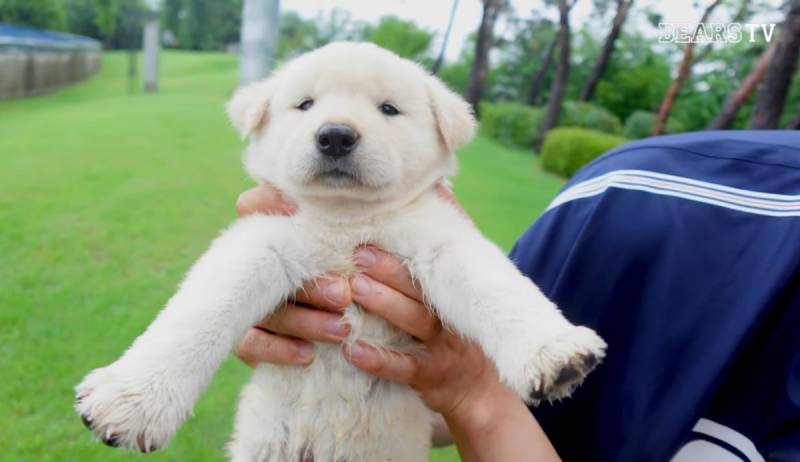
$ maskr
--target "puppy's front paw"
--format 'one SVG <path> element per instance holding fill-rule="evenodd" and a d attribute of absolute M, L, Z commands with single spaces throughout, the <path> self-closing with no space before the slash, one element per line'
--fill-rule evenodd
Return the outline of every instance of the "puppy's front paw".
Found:
<path fill-rule="evenodd" d="M 116 364 L 92 371 L 76 388 L 76 401 L 75 408 L 84 424 L 106 445 L 114 447 L 122 447 L 142 452 L 151 452 L 164 446 L 188 414 L 180 409 L 181 398 L 153 381 L 124 372 Z"/>
<path fill-rule="evenodd" d="M 572 326 L 565 332 L 552 339 L 539 348 L 523 369 L 522 376 L 509 384 L 528 402 L 537 403 L 543 400 L 556 400 L 569 396 L 582 382 L 587 375 L 598 365 L 605 355 L 606 343 L 591 329 L 580 326 Z"/>

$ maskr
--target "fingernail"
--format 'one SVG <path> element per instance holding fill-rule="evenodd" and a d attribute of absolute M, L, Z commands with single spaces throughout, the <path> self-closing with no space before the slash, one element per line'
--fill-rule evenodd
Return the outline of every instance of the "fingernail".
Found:
<path fill-rule="evenodd" d="M 352 280 L 351 285 L 353 292 L 357 295 L 362 296 L 368 296 L 371 290 L 371 285 L 367 278 L 361 275 L 355 275 Z"/>
<path fill-rule="evenodd" d="M 346 285 L 345 281 L 341 279 L 337 279 L 326 286 L 323 291 L 324 296 L 330 301 L 337 304 L 345 302 L 346 289 Z"/>
<path fill-rule="evenodd" d="M 367 248 L 361 248 L 355 252 L 355 260 L 356 266 L 360 269 L 366 269 L 370 267 L 375 264 L 376 260 L 376 256 L 374 252 Z"/>
<path fill-rule="evenodd" d="M 358 343 L 353 343 L 349 348 L 349 355 L 352 360 L 358 360 L 362 359 L 365 355 L 365 348 Z"/>
<path fill-rule="evenodd" d="M 343 322 L 342 322 L 341 318 L 330 318 L 325 321 L 324 326 L 325 331 L 329 334 L 334 336 L 338 338 L 345 338 L 349 333 L 349 326 Z"/>
<path fill-rule="evenodd" d="M 302 343 L 297 346 L 297 353 L 299 358 L 303 360 L 309 360 L 313 358 L 314 354 L 314 346 L 309 343 Z"/>

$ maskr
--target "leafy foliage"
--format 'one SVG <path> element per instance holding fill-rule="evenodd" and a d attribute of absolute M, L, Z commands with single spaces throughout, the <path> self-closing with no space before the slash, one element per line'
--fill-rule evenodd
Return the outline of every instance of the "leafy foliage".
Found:
<path fill-rule="evenodd" d="M 107 48 L 138 48 L 141 43 L 142 25 L 148 10 L 143 0 L 0 0 L 0 21 L 50 30 L 63 30 L 101 40 Z"/>
<path fill-rule="evenodd" d="M 58 30 L 64 29 L 66 25 L 65 16 L 65 12 L 62 3 L 58 0 L 0 0 L 0 22 L 45 29 Z"/>
<path fill-rule="evenodd" d="M 456 62 L 446 64 L 439 69 L 438 77 L 442 79 L 449 87 L 460 94 L 465 94 L 469 79 L 470 69 L 471 71 L 472 54 L 464 52 Z"/>
<path fill-rule="evenodd" d="M 657 109 L 670 83 L 670 67 L 668 56 L 656 53 L 653 41 L 640 36 L 624 34 L 618 41 L 618 49 L 613 55 L 607 71 L 598 85 L 593 102 L 609 110 L 622 120 L 626 120 L 631 113 L 637 110 L 653 111 Z"/>
<path fill-rule="evenodd" d="M 629 141 L 624 138 L 588 129 L 573 127 L 560 127 L 550 131 L 545 138 L 541 153 L 541 159 L 543 167 L 550 172 L 566 177 L 570 177 L 582 167 L 597 157 L 616 146 Z"/>
<path fill-rule="evenodd" d="M 516 103 L 504 102 L 506 103 L 480 103 L 480 133 L 493 138 L 503 144 L 509 146 L 517 146 L 530 149 L 534 144 L 538 136 L 543 113 L 543 109 Z"/>
<path fill-rule="evenodd" d="M 624 136 L 631 139 L 638 139 L 651 136 L 658 116 L 654 113 L 646 111 L 637 110 L 632 113 L 625 122 L 624 132 Z M 666 133 L 675 133 L 684 131 L 684 127 L 678 119 L 673 117 L 668 120 L 666 126 Z"/>
<path fill-rule="evenodd" d="M 414 22 L 405 20 L 392 16 L 384 16 L 375 27 L 366 26 L 363 31 L 363 38 L 382 47 L 393 51 L 402 57 L 413 60 L 420 61 L 428 57 L 428 53 L 433 37 L 432 33 L 417 26 Z"/>
<path fill-rule="evenodd" d="M 489 71 L 486 85 L 485 98 L 495 101 L 501 100 L 525 102 L 530 91 L 532 78 L 540 69 L 546 53 L 555 37 L 556 28 L 552 21 L 537 16 L 527 19 L 509 18 L 506 34 L 498 38 L 492 57 L 492 67 Z M 549 89 L 555 74 L 555 66 L 551 66 L 546 70 L 542 83 L 542 87 L 545 91 Z M 475 45 L 467 44 L 465 48 L 473 49 Z"/>
<path fill-rule="evenodd" d="M 619 118 L 608 110 L 602 107 L 590 103 L 574 101 L 568 101 L 563 104 L 558 126 L 569 126 L 587 128 L 600 131 L 611 134 L 622 134 L 622 124 Z"/>
<path fill-rule="evenodd" d="M 482 133 L 506 145 L 517 146 L 530 149 L 538 140 L 544 109 L 513 102 L 502 102 L 494 103 L 482 102 L 479 108 Z M 622 124 L 616 116 L 604 108 L 585 102 L 568 101 L 564 103 L 558 126 L 565 126 L 587 128 L 610 134 L 622 134 Z"/>
<path fill-rule="evenodd" d="M 176 37 L 175 47 L 194 50 L 219 50 L 224 49 L 226 45 L 238 42 L 241 23 L 242 0 L 166 0 L 162 12 L 162 25 Z"/>
<path fill-rule="evenodd" d="M 0 22 L 47 29 L 62 30 L 66 25 L 66 17 L 62 3 L 58 0 L 0 0 Z"/>
<path fill-rule="evenodd" d="M 352 22 L 349 12 L 334 7 L 328 14 L 321 14 L 313 19 L 302 18 L 296 12 L 290 11 L 283 13 L 280 20 L 280 26 L 277 55 L 279 59 L 286 59 L 314 49 L 336 40 L 357 40 L 362 39 L 363 32 L 358 24 Z"/>

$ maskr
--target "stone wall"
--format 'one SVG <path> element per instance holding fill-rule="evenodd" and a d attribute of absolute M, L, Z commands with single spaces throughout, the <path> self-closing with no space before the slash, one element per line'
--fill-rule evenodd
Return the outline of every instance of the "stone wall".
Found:
<path fill-rule="evenodd" d="M 30 96 L 50 92 L 82 80 L 99 71 L 101 50 L 43 50 L 32 48 L 0 48 L 0 99 Z"/>

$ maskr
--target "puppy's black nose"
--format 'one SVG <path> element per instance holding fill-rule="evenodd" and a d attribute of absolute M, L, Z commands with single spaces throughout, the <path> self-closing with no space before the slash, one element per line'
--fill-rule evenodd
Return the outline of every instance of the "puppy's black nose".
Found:
<path fill-rule="evenodd" d="M 316 134 L 316 144 L 319 152 L 326 156 L 334 158 L 340 158 L 346 156 L 354 150 L 359 140 L 359 134 L 352 128 L 346 125 L 340 124 L 326 123 L 320 127 Z"/>

